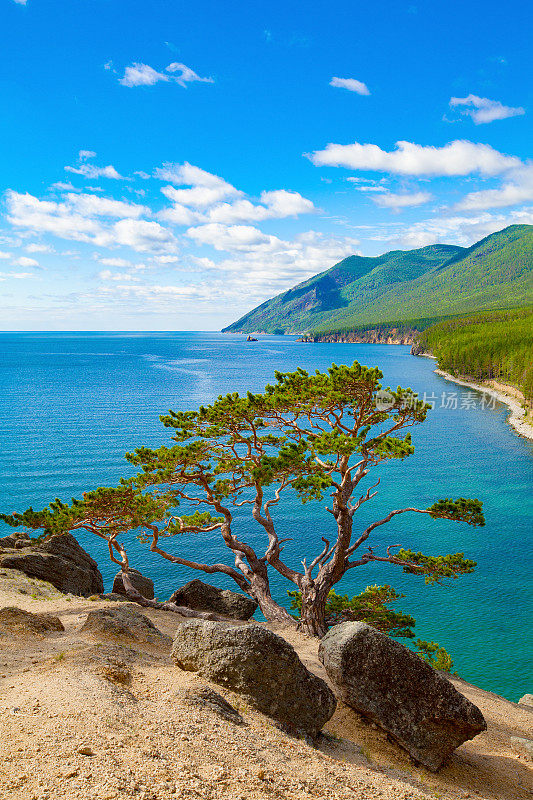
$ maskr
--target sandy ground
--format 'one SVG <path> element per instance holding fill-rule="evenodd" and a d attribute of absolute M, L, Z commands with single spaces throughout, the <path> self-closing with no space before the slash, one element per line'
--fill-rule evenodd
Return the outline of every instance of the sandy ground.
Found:
<path fill-rule="evenodd" d="M 83 800 L 200 798 L 253 800 L 267 798 L 349 800 L 418 800 L 422 798 L 482 798 L 489 800 L 530 800 L 533 793 L 531 764 L 513 753 L 509 737 L 515 735 L 533 738 L 533 712 L 454 678 L 455 685 L 483 710 L 489 730 L 460 747 L 437 775 L 414 765 L 405 753 L 387 740 L 386 735 L 341 704 L 314 746 L 287 736 L 273 725 L 270 719 L 248 708 L 238 696 L 212 686 L 240 711 L 246 724 L 241 726 L 221 718 L 194 697 L 206 682 L 171 665 L 168 640 L 158 644 L 98 640 L 80 631 L 89 611 L 116 605 L 105 601 L 91 601 L 48 592 L 42 584 L 26 595 L 5 582 L 0 588 L 0 607 L 15 605 L 35 613 L 58 614 L 66 630 L 42 635 L 0 636 L 0 800 Z M 317 653 L 317 641 L 294 632 L 276 630 L 293 644 L 308 668 L 325 678 Z M 182 619 L 173 613 L 141 609 L 162 632 L 172 636 Z"/>
<path fill-rule="evenodd" d="M 437 368 L 434 372 L 447 380 L 463 386 L 471 388 L 484 393 L 507 405 L 511 412 L 507 420 L 510 425 L 523 437 L 533 440 L 533 419 L 526 412 L 524 406 L 524 395 L 515 387 L 492 380 L 481 383 L 476 383 L 463 380 Z"/>

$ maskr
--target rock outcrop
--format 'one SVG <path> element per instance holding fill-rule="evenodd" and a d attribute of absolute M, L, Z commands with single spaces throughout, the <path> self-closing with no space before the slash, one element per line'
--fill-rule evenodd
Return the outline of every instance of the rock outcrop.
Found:
<path fill-rule="evenodd" d="M 65 630 L 63 625 L 57 616 L 42 614 L 36 614 L 28 612 L 16 607 L 5 607 L 0 610 L 0 635 L 42 635 L 53 632 L 61 632 Z"/>
<path fill-rule="evenodd" d="M 177 605 L 184 606 L 194 610 L 209 611 L 238 620 L 249 620 L 257 608 L 259 604 L 250 597 L 230 590 L 223 590 L 205 583 L 198 579 L 193 579 L 172 594 L 168 601 Z"/>
<path fill-rule="evenodd" d="M 170 648 L 172 640 L 158 629 L 149 618 L 139 612 L 136 608 L 128 606 L 120 606 L 114 608 L 91 611 L 81 629 L 81 633 L 86 633 L 97 639 L 136 643 L 154 644 L 159 646 L 167 644 Z"/>
<path fill-rule="evenodd" d="M 130 580 L 135 589 L 144 597 L 148 599 L 154 599 L 154 584 L 152 580 L 144 576 L 136 569 L 130 568 L 128 572 Z M 118 572 L 114 579 L 112 589 L 112 593 L 123 595 L 126 595 L 126 593 L 123 582 L 122 572 Z"/>
<path fill-rule="evenodd" d="M 252 707 L 271 717 L 286 729 L 299 735 L 316 736 L 335 711 L 336 705 L 334 694 L 324 681 L 307 670 L 290 644 L 269 630 L 258 625 L 244 625 L 198 620 L 191 620 L 181 625 L 176 634 L 172 651 L 172 657 L 177 666 L 184 670 L 196 672 L 209 680 L 241 694 Z"/>
<path fill-rule="evenodd" d="M 0 539 L 0 567 L 19 570 L 28 576 L 46 581 L 61 592 L 84 596 L 102 593 L 104 589 L 102 577 L 95 562 L 70 533 L 55 535 L 41 542 L 34 542 L 26 536 L 14 535 Z"/>
<path fill-rule="evenodd" d="M 449 681 L 406 647 L 362 622 L 347 622 L 333 627 L 320 642 L 319 656 L 339 698 L 346 704 L 380 726 L 418 762 L 434 771 L 438 770 L 450 754 L 460 745 L 486 729 L 486 723 L 480 710 L 455 689 Z"/>

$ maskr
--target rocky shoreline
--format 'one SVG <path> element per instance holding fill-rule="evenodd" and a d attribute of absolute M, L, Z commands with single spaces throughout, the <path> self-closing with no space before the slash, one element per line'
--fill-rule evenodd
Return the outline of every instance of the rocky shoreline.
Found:
<path fill-rule="evenodd" d="M 418 341 L 418 331 L 412 330 L 400 332 L 398 329 L 393 328 L 385 332 L 379 329 L 372 329 L 360 332 L 335 333 L 320 335 L 306 334 L 297 341 L 309 343 L 343 343 L 405 345 L 414 346 Z"/>

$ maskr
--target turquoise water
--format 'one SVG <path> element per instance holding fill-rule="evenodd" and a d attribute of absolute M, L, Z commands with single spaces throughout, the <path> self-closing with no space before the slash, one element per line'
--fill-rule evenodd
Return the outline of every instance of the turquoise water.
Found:
<path fill-rule="evenodd" d="M 362 509 L 356 525 L 364 526 L 390 509 L 414 504 L 424 507 L 440 497 L 469 496 L 484 500 L 487 526 L 480 529 L 424 517 L 403 517 L 380 529 L 375 546 L 401 542 L 406 547 L 434 554 L 461 551 L 479 563 L 475 573 L 457 580 L 449 588 L 424 586 L 423 579 L 406 575 L 387 565 L 372 564 L 352 570 L 338 588 L 344 592 L 358 592 L 368 584 L 388 582 L 405 595 L 400 608 L 416 617 L 418 637 L 439 641 L 453 655 L 458 673 L 467 680 L 516 701 L 520 695 L 533 689 L 531 670 L 531 539 L 533 512 L 533 444 L 517 436 L 506 423 L 506 407 L 482 408 L 477 393 L 464 397 L 465 390 L 433 374 L 434 361 L 410 356 L 408 347 L 379 345 L 303 344 L 290 337 L 262 337 L 258 343 L 246 344 L 241 336 L 212 333 L 31 333 L 0 335 L 0 510 L 7 512 L 46 505 L 55 496 L 67 499 L 97 485 L 112 485 L 121 475 L 130 474 L 122 455 L 137 446 L 168 443 L 170 435 L 157 418 L 169 408 L 193 408 L 229 391 L 261 390 L 276 370 L 327 368 L 332 362 L 378 365 L 385 375 L 384 384 L 409 386 L 437 402 L 426 423 L 412 431 L 417 453 L 408 460 L 381 468 L 380 494 Z M 291 504 L 275 511 L 282 536 L 293 536 L 286 549 L 287 559 L 297 566 L 304 555 L 316 554 L 332 520 L 319 506 Z M 155 578 L 157 594 L 163 599 L 194 573 L 166 563 L 135 541 L 129 550 L 133 565 Z M 215 535 L 174 540 L 182 555 L 216 561 L 229 556 Z M 108 589 L 115 571 L 100 541 L 81 533 L 80 542 L 98 561 Z M 272 572 L 274 594 L 283 602 L 288 584 Z M 441 407 L 443 392 L 447 401 L 457 391 L 457 409 Z M 247 534 L 259 548 L 261 536 L 255 530 Z M 244 520 L 237 523 L 243 535 L 248 527 Z"/>

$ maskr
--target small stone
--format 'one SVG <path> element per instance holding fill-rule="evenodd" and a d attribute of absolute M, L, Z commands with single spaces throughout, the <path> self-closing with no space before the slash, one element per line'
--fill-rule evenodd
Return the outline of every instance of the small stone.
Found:
<path fill-rule="evenodd" d="M 531 710 L 533 710 L 533 694 L 526 694 L 522 696 L 518 702 L 519 705 L 527 708 Z"/>
<path fill-rule="evenodd" d="M 519 756 L 529 761 L 533 761 L 533 741 L 522 737 L 511 737 L 511 747 L 513 751 Z"/>
<path fill-rule="evenodd" d="M 78 748 L 77 752 L 82 755 L 89 756 L 94 756 L 95 754 L 92 748 L 91 747 L 86 745 L 79 748 Z"/>

